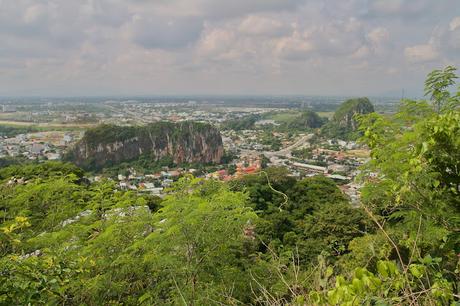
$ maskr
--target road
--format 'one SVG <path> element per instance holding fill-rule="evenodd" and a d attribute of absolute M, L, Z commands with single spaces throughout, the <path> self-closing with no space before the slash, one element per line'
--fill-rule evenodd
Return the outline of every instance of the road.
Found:
<path fill-rule="evenodd" d="M 56 123 L 50 122 L 52 123 L 41 122 L 41 123 L 25 121 L 16 121 L 4 120 L 0 120 L 0 125 L 19 126 L 17 127 L 31 126 L 47 128 L 87 128 L 95 126 L 97 124 L 87 123 Z"/>
<path fill-rule="evenodd" d="M 266 155 L 266 156 L 270 158 L 270 157 L 279 155 L 280 156 L 285 156 L 289 158 L 293 157 L 292 156 L 292 151 L 303 146 L 308 143 L 308 142 L 314 134 L 309 134 L 304 136 L 303 136 L 293 144 L 289 146 L 278 151 L 273 152 L 271 151 L 266 151 L 262 153 Z"/>
<path fill-rule="evenodd" d="M 291 145 L 278 151 L 261 151 L 242 149 L 240 150 L 242 154 L 249 155 L 259 155 L 263 154 L 268 158 L 272 159 L 271 158 L 275 156 L 284 156 L 288 158 L 292 158 L 292 151 L 303 146 L 308 143 L 311 138 L 312 138 L 313 134 L 310 134 L 306 135 L 301 137 L 301 138 Z"/>
<path fill-rule="evenodd" d="M 138 122 L 140 122 L 146 124 L 151 123 L 151 121 L 147 120 L 146 119 L 141 117 L 138 113 L 128 110 L 125 108 L 122 110 L 119 109 L 115 107 L 108 103 L 104 104 L 104 105 L 112 111 L 117 114 L 121 114 L 124 116 L 128 115 L 132 117 L 131 118 Z"/>

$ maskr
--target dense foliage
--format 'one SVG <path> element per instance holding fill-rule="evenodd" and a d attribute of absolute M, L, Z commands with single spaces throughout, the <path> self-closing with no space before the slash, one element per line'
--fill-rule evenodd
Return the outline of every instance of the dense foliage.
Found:
<path fill-rule="evenodd" d="M 176 184 L 172 193 L 160 203 L 154 198 L 116 190 L 113 182 L 109 181 L 91 184 L 84 180 L 82 171 L 70 164 L 46 163 L 23 167 L 13 166 L 1 170 L 2 194 L 0 201 L 2 213 L 1 275 L 2 279 L 1 296 L 3 304 L 18 301 L 25 303 L 103 304 L 120 300 L 127 304 L 148 303 L 179 303 L 184 299 L 187 303 L 212 304 L 214 300 L 229 303 L 237 300 L 252 304 L 257 298 L 252 291 L 259 292 L 262 285 L 277 288 L 281 297 L 288 291 L 277 277 L 266 277 L 272 273 L 274 252 L 287 259 L 296 251 L 303 262 L 307 263 L 321 253 L 334 257 L 346 252 L 349 241 L 354 237 L 362 235 L 362 214 L 348 206 L 346 199 L 331 180 L 319 177 L 296 182 L 282 169 L 267 169 L 275 187 L 285 191 L 290 199 L 285 203 L 279 192 L 271 189 L 265 175 L 248 176 L 230 186 L 222 183 L 185 177 Z M 340 226 L 331 224 L 332 212 L 343 219 Z M 356 223 L 347 225 L 345 220 L 355 215 Z M 17 180 L 7 179 L 14 173 Z"/>
<path fill-rule="evenodd" d="M 227 121 L 223 123 L 222 128 L 222 129 L 227 130 L 236 130 L 234 131 L 245 130 L 254 129 L 255 127 L 255 123 L 260 119 L 260 115 L 249 115 L 241 118 L 230 120 Z"/>
<path fill-rule="evenodd" d="M 179 138 L 183 137 L 185 132 L 191 129 L 196 132 L 208 129 L 210 125 L 199 122 L 182 122 L 177 124 L 172 122 L 161 121 L 163 122 L 152 123 L 144 126 L 122 126 L 110 124 L 103 124 L 86 130 L 85 134 L 82 141 L 90 145 L 101 145 L 124 141 L 136 137 L 160 136 L 165 132 L 174 131 L 171 137 Z M 183 129 L 184 126 L 190 126 L 190 129 Z"/>
<path fill-rule="evenodd" d="M 327 122 L 327 118 L 320 117 L 316 112 L 310 110 L 306 110 L 301 112 L 283 112 L 285 113 L 270 112 L 263 115 L 250 115 L 237 119 L 230 120 L 223 123 L 221 128 L 225 130 L 232 130 L 236 131 L 245 130 L 262 129 L 268 131 L 291 132 L 297 131 L 302 132 L 309 131 L 313 129 L 319 128 Z M 266 124 L 256 125 L 257 121 L 264 119 L 273 120 L 275 124 Z"/>
<path fill-rule="evenodd" d="M 306 130 L 310 129 L 319 128 L 326 122 L 326 119 L 319 116 L 316 112 L 308 110 L 301 113 L 301 115 L 293 120 L 287 124 L 287 128 L 290 130 Z"/>
<path fill-rule="evenodd" d="M 281 140 L 277 137 L 270 131 L 266 131 L 261 135 L 260 142 L 260 143 L 266 146 L 269 146 L 271 151 L 278 151 L 282 148 L 282 144 Z"/>
<path fill-rule="evenodd" d="M 399 111 L 394 116 L 386 117 L 373 113 L 360 118 L 362 139 L 371 149 L 371 160 L 363 170 L 362 179 L 365 185 L 362 191 L 363 208 L 379 229 L 374 233 L 358 238 L 350 244 L 351 253 L 343 258 L 343 263 L 347 270 L 355 269 L 348 282 L 343 278 L 337 276 L 335 288 L 322 295 L 317 295 L 318 301 L 326 301 L 332 304 L 340 302 L 366 301 L 370 303 L 425 305 L 448 305 L 454 298 L 458 300 L 460 236 L 459 166 L 460 156 L 460 90 L 451 95 L 449 86 L 455 83 L 454 68 L 449 67 L 444 70 L 437 70 L 429 75 L 426 84 L 426 93 L 430 101 L 402 101 Z"/>
<path fill-rule="evenodd" d="M 32 126 L 22 126 L 4 125 L 0 125 L 0 137 L 13 137 L 20 134 L 24 134 L 38 131 L 38 128 L 36 128 Z"/>
<path fill-rule="evenodd" d="M 29 159 L 25 157 L 20 156 L 18 157 L 5 156 L 0 158 L 0 168 L 6 167 L 11 165 L 26 164 L 33 162 Z"/>
<path fill-rule="evenodd" d="M 142 126 L 121 126 L 104 124 L 87 130 L 83 138 L 65 153 L 64 160 L 73 162 L 85 169 L 91 171 L 99 171 L 105 168 L 125 168 L 128 164 L 144 166 L 148 169 L 157 169 L 162 166 L 185 163 L 192 161 L 204 163 L 219 162 L 222 154 L 222 141 L 219 131 L 209 124 L 198 122 L 183 121 L 178 123 L 170 122 L 157 122 Z"/>
<path fill-rule="evenodd" d="M 459 296 L 460 208 L 459 196 L 460 124 L 460 92 L 453 94 L 447 91 L 455 79 L 453 67 L 431 73 L 426 84 L 429 101 L 404 101 L 395 116 L 385 117 L 373 113 L 359 118 L 362 141 L 371 148 L 371 160 L 362 170 L 361 207 L 353 207 L 333 181 L 321 176 L 297 180 L 281 168 L 273 168 L 226 183 L 187 176 L 180 179 L 163 199 L 119 190 L 111 180 L 94 183 L 85 180 L 83 171 L 71 164 L 53 163 L 9 166 L 0 170 L 0 305 L 169 305 L 173 304 L 204 305 L 454 305 Z"/>
<path fill-rule="evenodd" d="M 307 263 L 315 262 L 317 256 L 322 254 L 334 261 L 339 255 L 347 252 L 349 242 L 355 237 L 361 236 L 367 228 L 367 220 L 361 211 L 352 208 L 349 204 L 347 199 L 337 187 L 333 181 L 322 176 L 318 176 L 297 181 L 288 175 L 284 168 L 270 168 L 266 170 L 266 174 L 247 176 L 238 181 L 233 182 L 236 189 L 243 187 L 249 192 L 251 206 L 260 217 L 259 222 L 256 227 L 256 231 L 260 239 L 259 249 L 263 252 L 268 248 L 279 254 L 288 254 L 297 253 L 299 261 Z"/>
<path fill-rule="evenodd" d="M 365 97 L 361 98 L 357 98 L 349 99 L 340 105 L 340 107 L 336 110 L 332 119 L 322 128 L 322 134 L 330 138 L 333 138 L 347 140 L 353 140 L 359 137 L 357 115 L 362 115 L 372 113 L 374 112 L 374 107 L 368 98 Z"/>

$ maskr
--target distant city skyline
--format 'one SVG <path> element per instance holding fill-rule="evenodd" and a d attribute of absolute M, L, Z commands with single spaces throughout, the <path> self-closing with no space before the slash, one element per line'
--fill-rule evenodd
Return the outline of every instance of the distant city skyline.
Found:
<path fill-rule="evenodd" d="M 424 79 L 431 70 L 449 65 L 460 67 L 460 2 L 456 0 L 252 0 L 179 0 L 157 1 L 122 0 L 48 1 L 28 0 L 0 1 L 0 96 L 96 96 L 255 95 L 362 96 L 401 97 L 403 90 L 406 97 L 422 97 Z"/>

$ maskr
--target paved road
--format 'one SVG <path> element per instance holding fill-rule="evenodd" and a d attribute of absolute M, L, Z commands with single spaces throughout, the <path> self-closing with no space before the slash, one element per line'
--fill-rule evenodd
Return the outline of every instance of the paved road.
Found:
<path fill-rule="evenodd" d="M 120 114 L 121 114 L 124 116 L 128 115 L 132 117 L 131 118 L 139 122 L 146 124 L 153 122 L 141 117 L 138 113 L 131 111 L 125 109 L 121 110 L 117 108 L 112 105 L 107 103 L 108 104 L 104 104 L 105 106 L 115 113 Z"/>
<path fill-rule="evenodd" d="M 284 156 L 288 158 L 292 158 L 292 151 L 303 146 L 308 143 L 308 142 L 314 134 L 309 134 L 304 136 L 303 136 L 293 144 L 289 146 L 278 151 L 265 151 L 259 152 L 261 151 L 251 150 L 241 149 L 241 153 L 243 153 L 247 155 L 251 154 L 258 155 L 263 154 L 269 158 L 276 156 Z"/>
<path fill-rule="evenodd" d="M 303 136 L 293 144 L 289 146 L 278 151 L 273 152 L 271 151 L 267 151 L 263 152 L 267 157 L 276 156 L 276 155 L 285 156 L 291 158 L 292 156 L 291 154 L 293 150 L 294 150 L 307 144 L 313 135 L 314 134 L 309 134 L 304 136 Z"/>

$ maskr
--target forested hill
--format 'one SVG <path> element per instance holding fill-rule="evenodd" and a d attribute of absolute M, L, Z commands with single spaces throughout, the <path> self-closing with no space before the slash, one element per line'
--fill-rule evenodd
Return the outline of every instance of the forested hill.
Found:
<path fill-rule="evenodd" d="M 360 135 L 355 132 L 358 130 L 358 123 L 356 115 L 361 115 L 368 114 L 374 112 L 374 107 L 368 98 L 364 97 L 362 98 L 356 98 L 350 99 L 341 104 L 339 108 L 335 112 L 333 117 L 331 121 L 323 127 L 323 132 L 327 137 L 343 139 L 355 139 Z"/>
<path fill-rule="evenodd" d="M 169 122 L 159 122 L 144 126 L 132 127 L 109 125 L 102 125 L 87 131 L 84 136 L 66 156 L 67 160 L 74 162 L 78 165 L 87 169 L 99 169 L 105 166 L 110 166 L 125 161 L 133 160 L 144 154 L 148 154 L 155 161 L 170 156 L 176 164 L 197 162 L 202 163 L 219 163 L 223 155 L 223 147 L 220 132 L 209 124 L 194 122 L 173 123 Z"/>
<path fill-rule="evenodd" d="M 322 118 L 315 112 L 310 110 L 306 110 L 301 113 L 300 116 L 287 124 L 287 128 L 293 130 L 305 130 L 319 128 L 323 125 L 326 120 L 326 119 Z"/>

